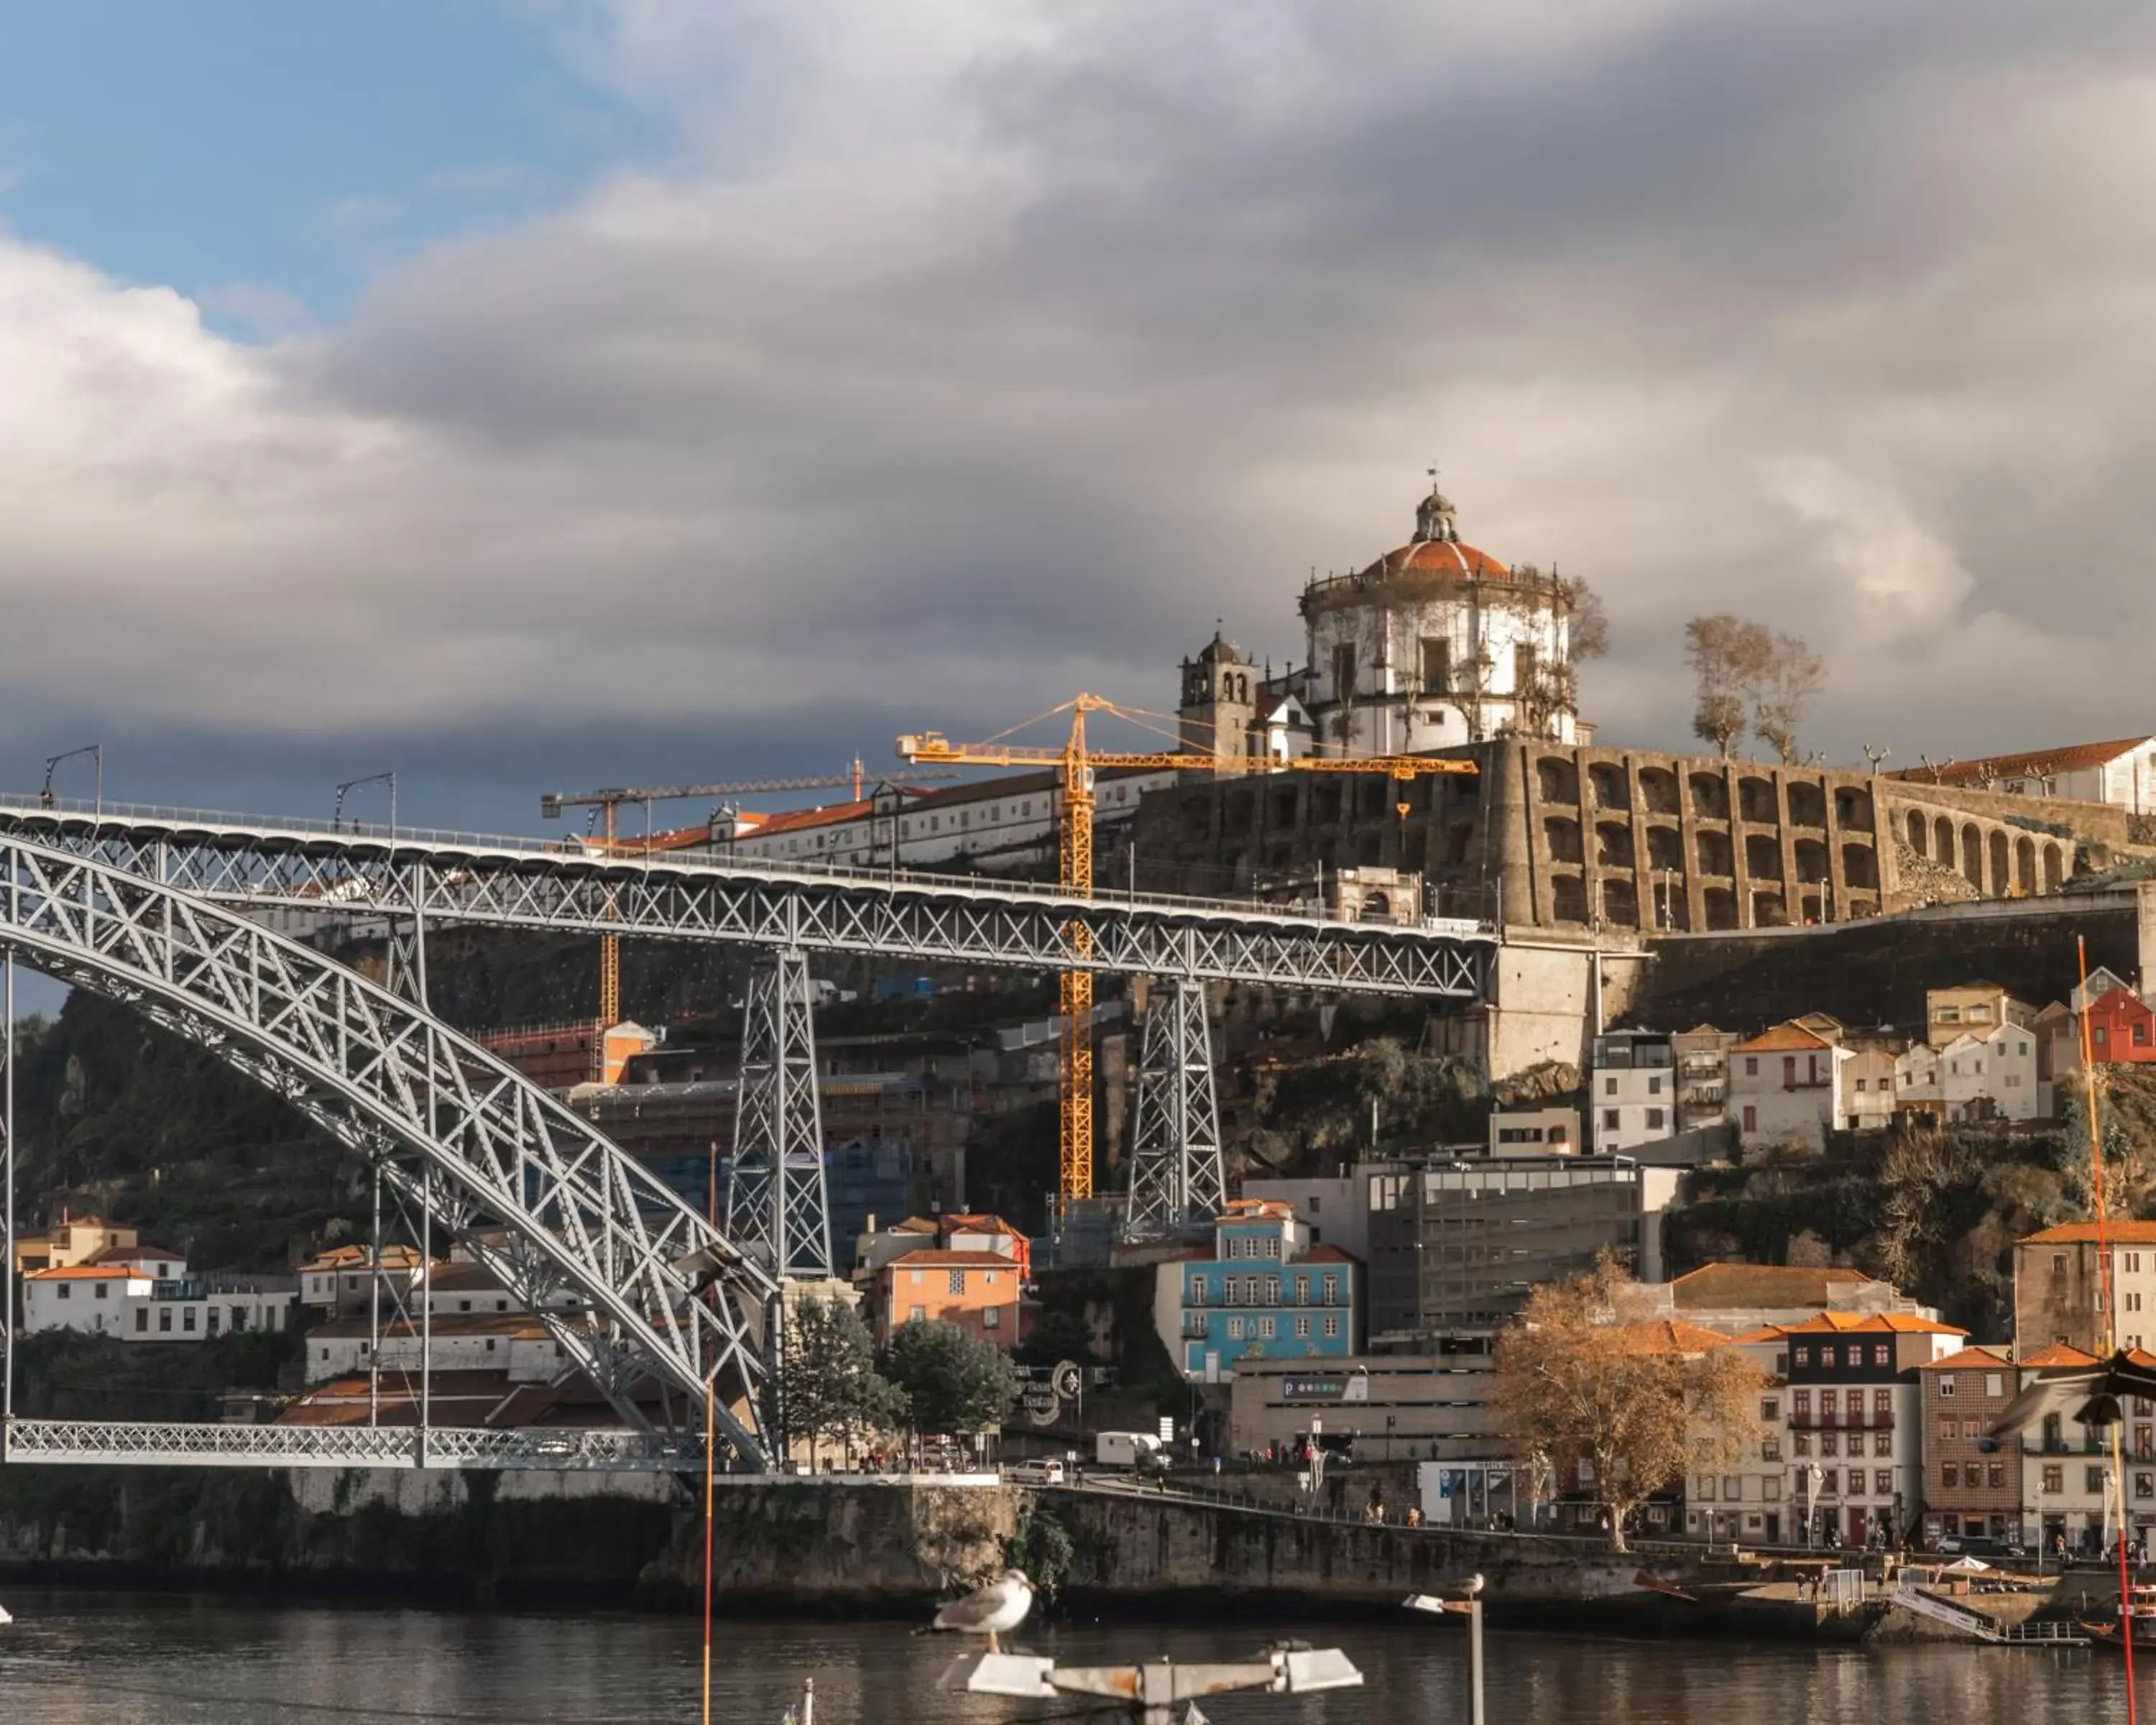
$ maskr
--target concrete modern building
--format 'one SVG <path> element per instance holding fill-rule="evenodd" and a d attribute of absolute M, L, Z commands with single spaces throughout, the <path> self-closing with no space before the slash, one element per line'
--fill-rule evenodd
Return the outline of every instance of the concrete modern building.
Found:
<path fill-rule="evenodd" d="M 1357 1172 L 1365 1185 L 1369 1243 L 1369 1318 L 1372 1337 L 1410 1351 L 1424 1337 L 1495 1328 L 1517 1314 L 1537 1285 L 1587 1272 L 1604 1250 L 1617 1252 L 1645 1281 L 1661 1279 L 1661 1220 L 1682 1177 L 1681 1169 L 1644 1167 L 1624 1158 L 1541 1156 L 1411 1167 L 1374 1163 Z"/>
<path fill-rule="evenodd" d="M 1270 1445 L 1290 1452 L 1311 1435 L 1313 1419 L 1321 1421 L 1324 1438 L 1350 1437 L 1358 1460 L 1507 1460 L 1509 1453 L 1492 1416 L 1496 1368 L 1489 1337 L 1460 1337 L 1432 1352 L 1408 1354 L 1360 1353 L 1322 1362 L 1245 1358 L 1235 1363 L 1230 1401 L 1229 1445 L 1237 1454 L 1265 1450 Z"/>
<path fill-rule="evenodd" d="M 1599 1155 L 1609 1155 L 1671 1136 L 1676 1129 L 1676 1074 L 1670 1038 L 1649 1031 L 1621 1031 L 1596 1036 L 1590 1047 L 1589 1108 L 1593 1150 Z"/>

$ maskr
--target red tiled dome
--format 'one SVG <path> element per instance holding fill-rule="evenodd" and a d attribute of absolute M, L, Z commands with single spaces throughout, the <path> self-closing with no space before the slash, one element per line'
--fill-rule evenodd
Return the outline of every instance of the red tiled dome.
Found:
<path fill-rule="evenodd" d="M 1392 551 L 1363 572 L 1367 579 L 1387 575 L 1414 572 L 1503 580 L 1511 579 L 1509 567 L 1478 548 L 1449 539 L 1416 542 Z"/>

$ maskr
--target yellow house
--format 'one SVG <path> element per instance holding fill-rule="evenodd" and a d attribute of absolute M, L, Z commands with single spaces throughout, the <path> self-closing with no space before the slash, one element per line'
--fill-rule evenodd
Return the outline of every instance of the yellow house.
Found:
<path fill-rule="evenodd" d="M 16 1242 L 15 1268 L 18 1274 L 80 1266 L 107 1250 L 134 1248 L 141 1243 L 137 1228 L 110 1225 L 96 1217 L 74 1219 L 64 1217 L 45 1235 L 25 1236 Z"/>

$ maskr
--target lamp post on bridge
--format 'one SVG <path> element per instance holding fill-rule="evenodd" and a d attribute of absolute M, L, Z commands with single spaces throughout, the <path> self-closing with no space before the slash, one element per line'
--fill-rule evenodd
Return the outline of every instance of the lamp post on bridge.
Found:
<path fill-rule="evenodd" d="M 340 829 L 343 807 L 352 790 L 381 783 L 387 786 L 389 809 L 388 836 L 393 842 L 398 823 L 398 800 L 397 774 L 393 769 L 341 783 L 335 788 L 332 819 L 332 830 Z"/>
<path fill-rule="evenodd" d="M 93 757 L 95 764 L 95 813 L 101 820 L 105 780 L 105 758 L 100 742 L 67 751 L 47 758 L 44 763 L 44 781 L 40 797 L 41 803 L 50 808 L 54 800 L 52 787 L 55 769 L 66 761 L 86 756 Z"/>

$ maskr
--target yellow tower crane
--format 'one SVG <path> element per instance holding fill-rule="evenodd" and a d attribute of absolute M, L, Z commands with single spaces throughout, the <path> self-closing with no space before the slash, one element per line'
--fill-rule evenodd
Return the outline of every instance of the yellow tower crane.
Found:
<path fill-rule="evenodd" d="M 856 756 L 849 772 L 834 774 L 699 784 L 613 788 L 578 793 L 542 794 L 540 811 L 543 819 L 558 819 L 566 808 L 591 809 L 593 840 L 604 854 L 650 852 L 651 835 L 624 840 L 618 837 L 618 813 L 623 804 L 651 804 L 660 802 L 739 794 L 755 794 L 850 786 L 854 800 L 859 801 L 863 794 L 865 769 Z M 619 1021 L 619 936 L 608 933 L 601 937 L 599 983 L 599 1021 L 603 1028 Z M 956 773 L 886 776 L 885 783 L 912 783 L 957 778 Z"/>
<path fill-rule="evenodd" d="M 1305 758 L 1226 757 L 1183 749 L 1138 752 L 1095 751 L 1087 745 L 1085 721 L 1089 712 L 1107 713 L 1144 725 L 1160 716 L 1122 707 L 1102 697 L 1083 693 L 1040 717 L 1070 713 L 1069 735 L 1060 747 L 1014 744 L 995 739 L 977 744 L 953 744 L 938 732 L 905 734 L 897 738 L 897 755 L 911 762 L 976 766 L 1048 766 L 1057 771 L 1060 785 L 1060 881 L 1071 896 L 1091 897 L 1094 891 L 1094 771 L 1105 768 L 1205 771 L 1220 775 L 1281 772 L 1382 774 L 1403 782 L 1425 776 L 1476 773 L 1473 761 L 1426 756 Z M 1094 1172 L 1092 1007 L 1093 980 L 1091 970 L 1072 968 L 1060 975 L 1060 1045 L 1059 1161 L 1060 1190 L 1065 1199 L 1091 1197 Z M 1091 931 L 1075 922 L 1069 930 L 1072 949 L 1081 956 L 1091 952 Z"/>

